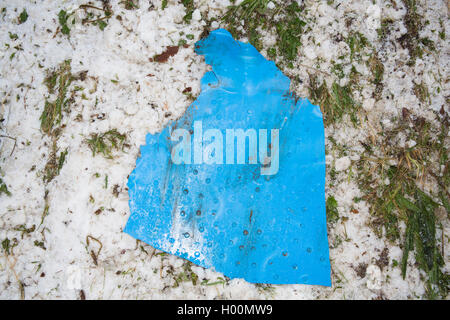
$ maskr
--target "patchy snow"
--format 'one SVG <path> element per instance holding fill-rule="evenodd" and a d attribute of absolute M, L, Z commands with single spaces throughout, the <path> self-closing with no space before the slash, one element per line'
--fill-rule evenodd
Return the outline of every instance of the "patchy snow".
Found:
<path fill-rule="evenodd" d="M 333 288 L 305 285 L 257 286 L 235 278 L 222 285 L 222 274 L 195 266 L 191 269 L 198 277 L 197 285 L 187 281 L 176 284 L 174 277 L 184 271 L 184 260 L 155 250 L 121 232 L 129 216 L 127 186 L 127 177 L 132 170 L 146 134 L 158 132 L 171 120 L 181 116 L 192 100 L 183 92 L 187 87 L 194 97 L 200 93 L 200 79 L 208 68 L 201 57 L 194 53 L 193 45 L 203 32 L 207 19 L 217 18 L 211 25 L 214 29 L 221 26 L 220 19 L 230 1 L 196 1 L 191 23 L 184 23 L 185 7 L 171 0 L 163 11 L 161 0 L 139 1 L 139 9 L 127 10 L 122 3 L 111 1 L 113 14 L 104 30 L 90 23 L 82 24 L 86 12 L 78 7 L 88 1 L 70 1 L 0 1 L 0 48 L 0 127 L 0 177 L 13 195 L 0 194 L 0 241 L 16 239 L 17 243 L 9 256 L 0 251 L 0 299 L 20 299 L 19 280 L 23 285 L 26 299 L 78 299 L 82 289 L 88 299 L 214 299 L 302 299 L 325 298 L 370 299 L 379 297 L 401 299 L 420 297 L 425 292 L 421 272 L 413 267 L 414 259 L 410 254 L 407 278 L 402 280 L 400 269 L 392 261 L 401 261 L 402 248 L 376 236 L 368 224 L 371 214 L 367 202 L 354 200 L 363 196 L 352 173 L 352 164 L 363 150 L 359 142 L 368 139 L 375 129 L 392 127 L 392 117 L 400 117 L 403 107 L 430 120 L 432 110 L 438 111 L 446 104 L 450 91 L 448 80 L 449 60 L 448 42 L 439 38 L 438 33 L 442 28 L 448 33 L 447 5 L 445 1 L 427 1 L 427 9 L 420 12 L 429 22 L 420 33 L 435 42 L 437 51 L 417 59 L 414 66 L 407 66 L 408 51 L 392 41 L 381 44 L 376 41 L 380 17 L 393 19 L 390 37 L 395 40 L 407 32 L 403 22 L 405 11 L 399 0 L 396 7 L 380 1 L 335 1 L 333 7 L 324 1 L 302 0 L 308 6 L 307 23 L 310 30 L 302 35 L 298 58 L 285 73 L 294 79 L 292 89 L 301 96 L 307 96 L 308 72 L 329 72 L 341 55 L 348 61 L 350 49 L 340 36 L 347 37 L 350 31 L 361 32 L 380 54 L 385 69 L 382 96 L 377 102 L 371 97 L 375 87 L 365 79 L 370 74 L 364 62 L 355 62 L 355 67 L 361 75 L 361 93 L 355 93 L 367 117 L 376 128 L 361 129 L 344 122 L 326 128 L 327 148 L 331 146 L 330 137 L 343 148 L 341 152 L 327 155 L 327 171 L 334 167 L 338 172 L 335 181 L 327 181 L 327 195 L 335 196 L 341 221 L 329 229 Z M 48 69 L 53 70 L 66 59 L 71 59 L 72 73 L 88 70 L 86 80 L 74 82 L 71 87 L 83 87 L 74 95 L 70 113 L 64 114 L 62 131 L 57 143 L 59 151 L 68 150 L 66 161 L 59 175 L 47 185 L 43 183 L 42 175 L 53 141 L 40 130 L 40 118 L 48 92 L 43 82 Z M 85 141 L 92 133 L 101 133 L 114 128 L 127 136 L 127 148 L 114 153 L 113 159 L 93 155 Z M 76 23 L 71 26 L 70 37 L 61 33 L 57 15 L 61 9 L 68 11 L 76 10 Z M 431 103 L 425 107 L 413 92 L 414 85 L 423 82 L 430 88 Z M 150 61 L 169 46 L 177 46 L 181 40 L 187 43 L 165 63 Z M 376 263 L 385 247 L 389 248 L 388 265 L 381 269 Z M 273 34 L 264 33 L 262 54 L 276 42 Z M 416 142 L 403 135 L 398 143 L 412 148 Z M 28 20 L 19 25 L 18 17 L 25 7 L 28 14 Z M 362 279 L 355 270 L 359 264 L 368 266 Z M 448 236 L 443 260 L 449 270 Z M 28 233 L 18 230 L 21 225 L 30 228 L 34 225 L 36 230 Z M 446 235 L 450 227 L 447 219 L 443 222 Z M 92 1 L 93 6 L 102 7 L 101 1 Z M 206 278 L 210 283 L 221 282 L 214 285 L 201 284 Z M 47 217 L 42 215 L 47 204 L 49 209 Z M 100 252 L 94 262 L 91 252 Z M 96 14 L 102 14 L 101 10 L 91 9 Z M 341 84 L 350 81 L 344 77 Z"/>

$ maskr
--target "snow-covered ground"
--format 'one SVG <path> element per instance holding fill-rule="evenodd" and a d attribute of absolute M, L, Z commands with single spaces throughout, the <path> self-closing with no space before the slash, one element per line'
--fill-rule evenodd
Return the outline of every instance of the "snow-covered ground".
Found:
<path fill-rule="evenodd" d="M 92 21 L 105 15 L 103 1 L 60 1 L 0 0 L 0 75 L 0 176 L 11 195 L 0 192 L 0 241 L 9 240 L 9 250 L 2 248 L 0 258 L 0 299 L 78 299 L 84 296 L 89 299 L 326 299 L 420 298 L 425 294 L 423 275 L 415 265 L 412 254 L 406 279 L 402 278 L 400 268 L 392 261 L 401 261 L 401 247 L 377 236 L 369 225 L 369 205 L 364 201 L 354 202 L 355 198 L 362 197 L 356 178 L 349 173 L 363 149 L 358 142 L 371 135 L 367 128 L 355 127 L 348 123 L 336 124 L 326 128 L 327 146 L 331 146 L 329 138 L 347 148 L 343 156 L 330 152 L 327 156 L 327 171 L 334 167 L 337 176 L 332 184 L 327 180 L 327 195 L 332 194 L 337 201 L 342 221 L 329 227 L 329 237 L 333 286 L 329 288 L 303 285 L 260 286 L 237 279 L 225 280 L 221 274 L 195 266 L 189 267 L 183 259 L 164 254 L 122 233 L 129 214 L 126 184 L 146 134 L 158 132 L 171 120 L 179 118 L 191 101 L 190 92 L 194 97 L 200 93 L 200 79 L 209 68 L 193 50 L 208 21 L 225 13 L 229 1 L 195 1 L 191 23 L 183 21 L 187 9 L 179 1 L 159 1 L 133 1 L 140 7 L 127 9 L 124 1 L 111 1 L 112 18 L 83 24 L 87 11 L 94 14 L 87 19 Z M 375 102 L 372 96 L 374 85 L 361 79 L 362 91 L 353 93 L 373 124 L 389 126 L 391 117 L 399 116 L 403 107 L 428 119 L 446 104 L 449 94 L 448 76 L 450 48 L 447 41 L 438 37 L 438 32 L 448 31 L 448 1 L 428 1 L 418 8 L 428 22 L 421 32 L 435 43 L 436 51 L 419 58 L 410 68 L 398 63 L 408 59 L 408 51 L 390 42 L 382 46 L 377 40 L 380 23 L 386 16 L 392 20 L 391 38 L 399 37 L 407 32 L 403 20 L 405 10 L 401 2 L 357 1 L 302 1 L 307 5 L 308 31 L 301 36 L 301 47 L 293 67 L 282 71 L 295 80 L 291 88 L 299 95 L 308 97 L 308 71 L 330 73 L 333 61 L 350 54 L 348 44 L 336 37 L 337 32 L 346 38 L 350 29 L 360 31 L 380 54 L 384 65 L 383 96 Z M 68 91 L 73 93 L 69 112 L 64 112 L 57 144 L 58 154 L 67 149 L 67 156 L 59 174 L 50 182 L 43 182 L 43 175 L 52 150 L 53 138 L 41 130 L 41 117 L 46 99 L 54 101 L 44 81 L 50 71 L 69 59 L 73 75 L 87 70 L 86 76 L 73 81 Z M 127 137 L 124 149 L 114 151 L 112 159 L 93 154 L 86 141 L 95 133 L 100 134 L 115 128 Z M 413 86 L 424 82 L 429 89 L 431 102 L 425 107 L 413 93 Z M 64 34 L 57 16 L 60 11 L 74 12 L 75 22 L 68 24 L 70 35 Z M 445 235 L 444 270 L 449 270 L 449 217 L 442 220 Z M 181 43 L 179 51 L 166 62 L 155 62 L 155 56 Z M 262 32 L 263 55 L 275 41 L 274 34 Z M 369 73 L 366 63 L 356 63 L 356 70 L 364 75 Z M 22 24 L 19 17 L 25 8 L 28 17 Z M 198 276 L 198 281 L 181 281 L 194 278 L 192 272 Z M 222 25 L 213 22 L 212 29 Z M 337 244 L 338 237 L 347 239 Z M 344 76 L 340 84 L 350 80 Z M 387 258 L 387 264 L 378 262 Z M 351 27 L 346 21 L 351 17 Z"/>

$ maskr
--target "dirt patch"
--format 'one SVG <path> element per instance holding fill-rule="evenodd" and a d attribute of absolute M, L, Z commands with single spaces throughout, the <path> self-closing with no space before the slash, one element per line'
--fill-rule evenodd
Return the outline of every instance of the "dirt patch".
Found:
<path fill-rule="evenodd" d="M 152 60 L 156 62 L 163 63 L 167 62 L 170 57 L 175 55 L 178 53 L 179 49 L 179 47 L 177 46 L 168 46 L 165 52 L 155 56 Z"/>
<path fill-rule="evenodd" d="M 376 263 L 377 266 L 382 270 L 383 270 L 383 268 L 389 265 L 389 250 L 386 246 L 382 251 L 379 258 Z"/>
<path fill-rule="evenodd" d="M 357 267 L 353 267 L 358 277 L 363 278 L 365 278 L 366 274 L 366 272 L 368 265 L 365 263 L 360 263 Z"/>

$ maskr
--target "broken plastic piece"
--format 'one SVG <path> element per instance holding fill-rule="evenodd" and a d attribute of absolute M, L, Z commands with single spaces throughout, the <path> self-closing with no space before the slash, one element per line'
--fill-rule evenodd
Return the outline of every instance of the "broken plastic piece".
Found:
<path fill-rule="evenodd" d="M 233 278 L 242 278 L 255 283 L 290 284 L 296 283 L 330 285 L 330 267 L 326 223 L 324 186 L 325 182 L 325 160 L 324 131 L 321 110 L 306 99 L 298 99 L 289 92 L 290 81 L 272 62 L 265 59 L 252 45 L 234 40 L 229 32 L 220 28 L 196 44 L 196 52 L 205 56 L 206 63 L 212 66 L 212 71 L 205 74 L 201 81 L 201 94 L 187 110 L 184 116 L 156 135 L 148 134 L 135 168 L 128 180 L 131 214 L 124 231 L 158 249 L 187 259 L 202 267 L 211 268 Z"/>

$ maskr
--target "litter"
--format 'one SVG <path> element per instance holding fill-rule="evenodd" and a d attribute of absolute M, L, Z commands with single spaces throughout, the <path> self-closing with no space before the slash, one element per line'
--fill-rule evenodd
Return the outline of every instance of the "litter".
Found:
<path fill-rule="evenodd" d="M 213 268 L 231 278 L 242 278 L 255 283 L 288 284 L 300 283 L 330 286 L 330 268 L 325 209 L 325 154 L 323 121 L 319 106 L 312 105 L 307 99 L 299 99 L 289 92 L 290 81 L 272 62 L 265 59 L 251 44 L 235 41 L 229 32 L 218 28 L 196 44 L 196 52 L 205 56 L 206 63 L 212 66 L 212 71 L 206 73 L 201 81 L 201 94 L 189 107 L 183 117 L 172 123 L 159 134 L 148 134 L 135 168 L 128 180 L 131 215 L 124 230 L 128 234 L 147 243 L 160 250 L 179 256 L 205 268 Z"/>

